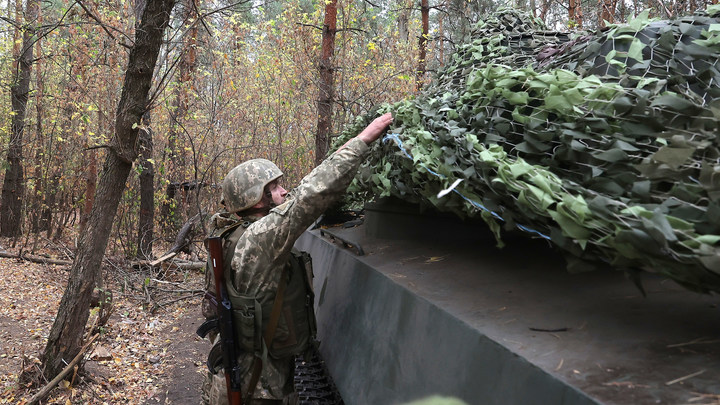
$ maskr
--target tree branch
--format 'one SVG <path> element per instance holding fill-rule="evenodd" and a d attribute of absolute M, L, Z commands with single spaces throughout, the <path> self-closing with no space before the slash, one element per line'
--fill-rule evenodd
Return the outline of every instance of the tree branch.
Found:
<path fill-rule="evenodd" d="M 91 345 L 100 334 L 94 334 L 89 340 L 81 349 L 79 353 L 75 357 L 55 378 L 31 398 L 27 403 L 27 405 L 33 405 L 37 404 L 46 397 L 55 386 L 67 375 L 82 358 Z"/>
<path fill-rule="evenodd" d="M 119 42 L 115 36 L 111 33 L 106 24 L 102 21 L 85 6 L 81 0 L 76 0 L 75 2 L 80 5 L 80 6 L 92 19 L 96 21 L 109 36 L 120 45 L 126 48 L 130 49 L 133 45 L 129 45 L 124 42 Z M 122 31 L 116 28 L 109 26 L 114 30 L 121 34 L 132 44 L 134 43 L 133 39 L 128 36 Z"/>

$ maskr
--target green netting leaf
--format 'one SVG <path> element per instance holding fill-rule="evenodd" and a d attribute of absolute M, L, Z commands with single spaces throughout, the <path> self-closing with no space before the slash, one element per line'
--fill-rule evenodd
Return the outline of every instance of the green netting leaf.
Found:
<path fill-rule="evenodd" d="M 691 148 L 676 148 L 668 146 L 664 146 L 657 151 L 652 157 L 654 161 L 667 164 L 673 168 L 677 168 L 688 160 L 692 155 L 695 149 Z"/>
<path fill-rule="evenodd" d="M 653 236 L 654 239 L 663 245 L 677 241 L 677 238 L 671 225 L 665 215 L 654 211 L 653 216 L 650 220 L 644 219 L 643 221 L 649 234 Z"/>
<path fill-rule="evenodd" d="M 627 158 L 627 154 L 621 149 L 617 148 L 618 149 L 613 149 L 597 153 L 596 152 L 593 156 L 596 158 L 603 161 L 612 162 L 616 162 Z"/>
<path fill-rule="evenodd" d="M 628 57 L 629 57 L 641 62 L 644 60 L 642 53 L 643 49 L 645 48 L 645 44 L 638 39 L 633 37 L 633 40 L 628 51 Z"/>
<path fill-rule="evenodd" d="M 720 236 L 718 235 L 700 235 L 700 236 L 693 238 L 701 243 L 702 243 L 710 245 L 714 245 L 720 242 Z"/>
<path fill-rule="evenodd" d="M 573 110 L 573 106 L 568 99 L 561 95 L 550 95 L 545 98 L 545 108 L 552 110 L 556 110 L 564 114 L 570 114 Z"/>
<path fill-rule="evenodd" d="M 591 233 L 589 230 L 576 223 L 575 221 L 567 216 L 555 211 L 550 210 L 548 212 L 552 218 L 561 228 L 564 235 L 577 240 L 586 240 L 590 237 Z"/>
<path fill-rule="evenodd" d="M 673 110 L 679 112 L 686 112 L 689 110 L 694 108 L 695 106 L 692 102 L 681 97 L 675 94 L 668 93 L 661 96 L 655 99 L 651 104 L 652 107 L 665 107 Z"/>
<path fill-rule="evenodd" d="M 649 9 L 644 9 L 638 16 L 634 18 L 629 20 L 627 25 L 635 31 L 640 31 L 643 27 L 647 25 L 649 21 Z"/>
<path fill-rule="evenodd" d="M 702 256 L 701 255 L 699 259 L 704 266 L 709 269 L 720 275 L 720 252 L 716 252 L 715 255 Z"/>

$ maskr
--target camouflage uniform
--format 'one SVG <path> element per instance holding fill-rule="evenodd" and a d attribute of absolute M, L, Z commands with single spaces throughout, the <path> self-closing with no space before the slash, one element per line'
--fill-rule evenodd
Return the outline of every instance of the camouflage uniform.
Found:
<path fill-rule="evenodd" d="M 246 230 L 238 241 L 232 261 L 233 283 L 240 294 L 257 295 L 262 292 L 277 290 L 279 280 L 283 267 L 288 263 L 291 250 L 296 240 L 326 209 L 340 198 L 354 176 L 358 167 L 368 150 L 368 146 L 360 139 L 353 139 L 345 147 L 328 158 L 301 181 L 300 185 L 291 192 L 285 202 L 271 210 L 269 214 L 260 218 L 242 218 L 246 220 L 256 220 Z M 280 400 L 293 392 L 293 358 L 274 359 L 269 357 L 263 365 L 262 373 L 254 394 L 255 398 Z M 208 381 L 204 390 L 211 404 L 227 403 L 224 378 L 221 373 L 213 378 L 212 382 Z M 237 359 L 243 371 L 243 393 L 249 383 L 254 357 L 251 353 L 244 353 Z"/>

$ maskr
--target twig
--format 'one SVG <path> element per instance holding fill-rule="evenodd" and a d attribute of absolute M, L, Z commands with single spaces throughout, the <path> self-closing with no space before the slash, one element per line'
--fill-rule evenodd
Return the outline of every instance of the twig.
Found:
<path fill-rule="evenodd" d="M 31 398 L 27 403 L 29 405 L 33 405 L 37 404 L 48 395 L 51 390 L 69 373 L 80 360 L 91 345 L 100 334 L 95 334 L 90 339 L 81 349 L 79 353 L 75 357 L 55 378 Z"/>
<path fill-rule="evenodd" d="M 200 294 L 204 293 L 204 290 L 194 289 L 189 289 L 179 288 L 179 286 L 178 285 L 178 289 L 165 289 L 157 287 L 148 287 L 158 292 L 165 293 L 179 294 L 183 293 Z"/>
<path fill-rule="evenodd" d="M 155 304 L 156 307 L 161 308 L 167 305 L 180 301 L 187 299 L 190 299 L 201 296 L 204 293 L 201 291 L 191 295 L 185 296 L 170 300 L 162 302 L 163 303 L 157 302 Z"/>
<path fill-rule="evenodd" d="M 76 3 L 79 4 L 82 9 L 94 20 L 99 24 L 102 28 L 116 43 L 118 39 L 111 33 L 106 24 L 102 21 L 83 4 L 83 2 L 79 0 L 76 0 Z M 121 34 L 133 44 L 133 40 L 121 31 L 113 27 L 109 27 Z M 129 48 L 132 47 L 124 43 L 118 43 L 122 46 Z"/>
<path fill-rule="evenodd" d="M 686 346 L 698 344 L 711 344 L 720 342 L 720 340 L 706 340 L 706 338 L 699 338 L 688 342 L 675 344 L 668 345 L 665 347 L 670 348 L 672 348 Z"/>
<path fill-rule="evenodd" d="M 178 252 L 171 252 L 159 258 L 158 259 L 148 263 L 150 267 L 154 267 L 163 262 L 176 256 Z"/>
<path fill-rule="evenodd" d="M 670 385 L 689 379 L 697 376 L 703 374 L 706 370 L 705 371 L 704 369 L 697 372 L 676 379 L 665 383 L 665 385 Z"/>

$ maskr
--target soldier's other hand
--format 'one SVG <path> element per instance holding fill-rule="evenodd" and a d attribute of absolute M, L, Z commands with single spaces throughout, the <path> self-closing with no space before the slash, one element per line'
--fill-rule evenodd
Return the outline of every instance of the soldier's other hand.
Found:
<path fill-rule="evenodd" d="M 370 144 L 379 138 L 393 121 L 393 117 L 391 113 L 387 113 L 383 115 L 378 117 L 369 124 L 357 137 L 364 141 L 366 144 Z"/>

